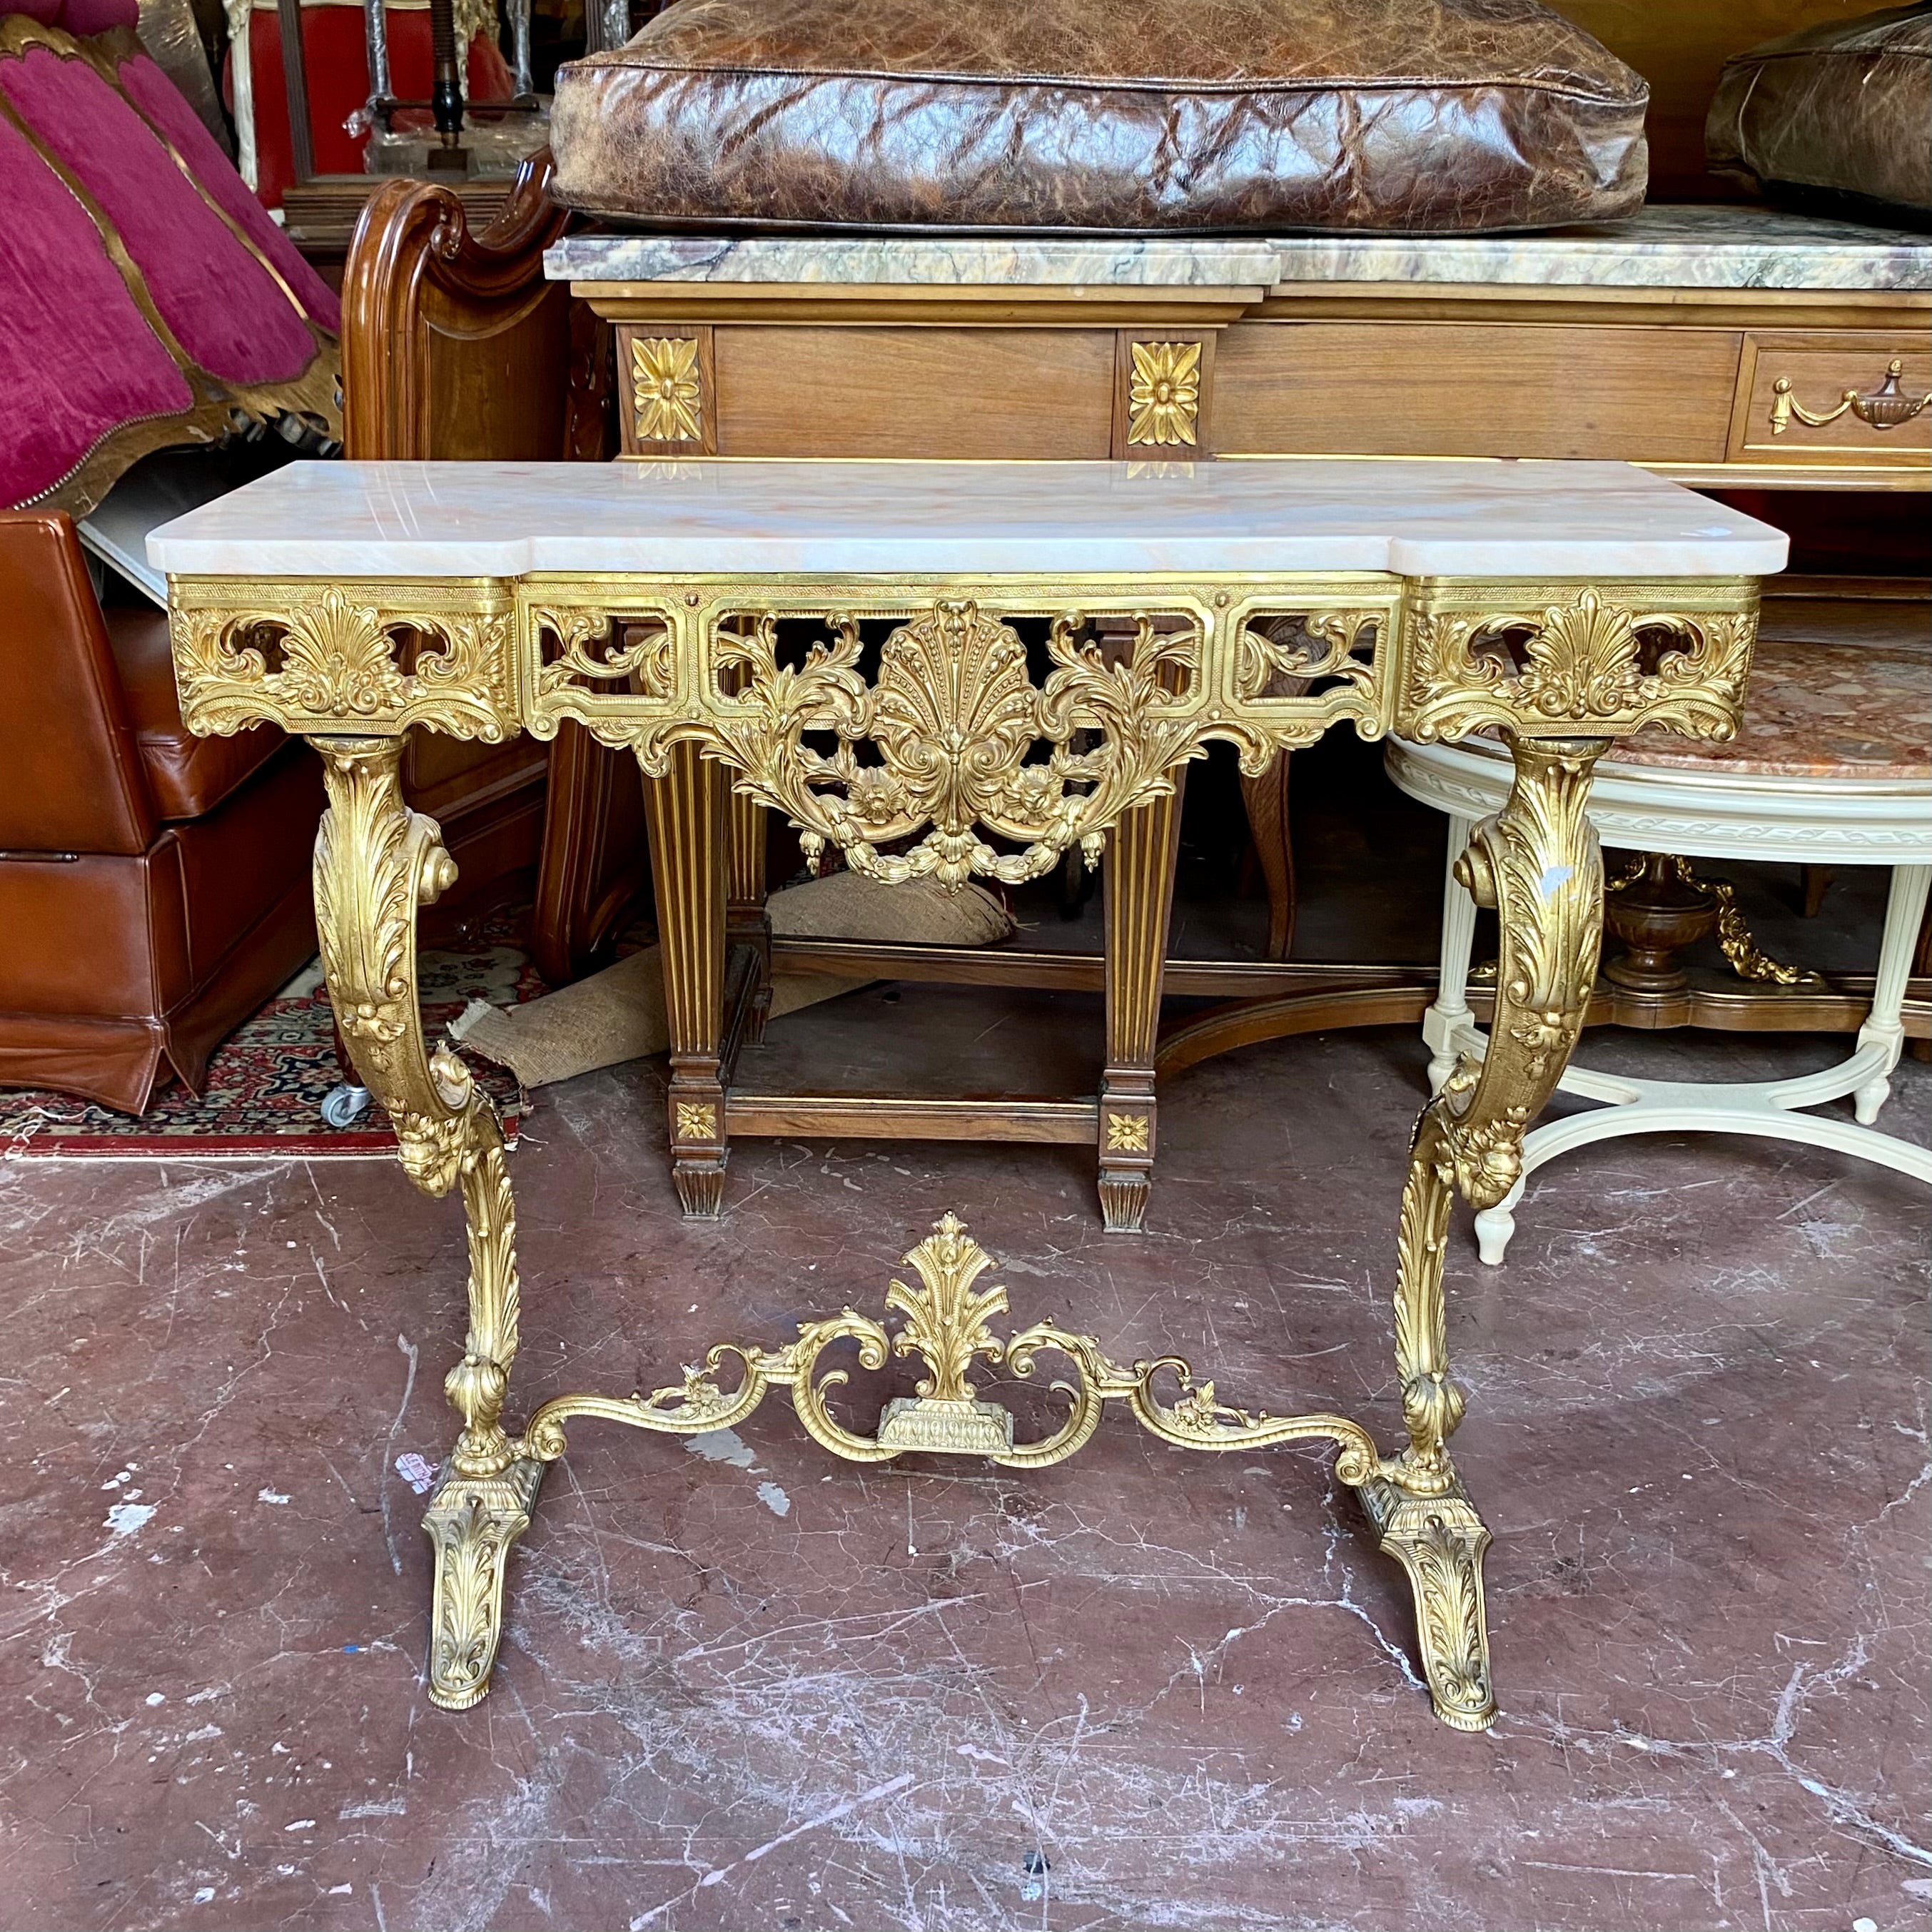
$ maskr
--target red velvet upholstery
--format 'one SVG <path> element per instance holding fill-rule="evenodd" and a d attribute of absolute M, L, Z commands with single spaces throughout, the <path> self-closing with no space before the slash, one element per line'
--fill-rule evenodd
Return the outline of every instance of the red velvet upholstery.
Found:
<path fill-rule="evenodd" d="M 76 38 L 91 36 L 118 27 L 136 28 L 139 21 L 139 0 L 0 0 L 0 16 L 18 14 L 45 25 L 56 26 Z"/>
<path fill-rule="evenodd" d="M 163 321 L 192 360 L 217 376 L 242 385 L 290 380 L 298 376 L 315 352 L 314 337 L 263 264 L 242 248 L 134 106 L 84 60 L 38 46 L 0 64 L 0 93 L 100 206 L 142 274 Z"/>
<path fill-rule="evenodd" d="M 117 71 L 120 84 L 134 104 L 182 157 L 200 186 L 248 236 L 285 281 L 298 302 L 318 325 L 334 334 L 340 328 L 340 301 L 250 190 L 190 106 L 151 58 L 142 52 L 122 61 Z"/>
<path fill-rule="evenodd" d="M 152 450 L 219 439 L 244 415 L 260 419 L 284 410 L 328 428 L 339 424 L 338 302 L 260 207 L 195 114 L 124 26 L 85 44 L 37 18 L 44 0 L 0 0 L 0 506 L 46 505 L 84 514 L 130 464 Z"/>
<path fill-rule="evenodd" d="M 169 351 L 144 319 L 88 214 L 9 121 L 0 119 L 0 506 L 29 502 L 58 486 L 118 424 L 188 410 L 195 398 Z"/>
<path fill-rule="evenodd" d="M 116 27 L 136 28 L 139 18 L 139 0 L 64 0 L 55 23 L 78 38 L 105 33 Z"/>

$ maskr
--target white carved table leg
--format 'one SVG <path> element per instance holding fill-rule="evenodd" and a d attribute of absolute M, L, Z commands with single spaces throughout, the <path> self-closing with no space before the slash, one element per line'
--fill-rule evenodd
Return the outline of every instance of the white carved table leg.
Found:
<path fill-rule="evenodd" d="M 1932 866 L 1902 866 L 1894 868 L 1876 977 L 1871 1012 L 1857 1036 L 1858 1049 L 1880 1048 L 1887 1055 L 1883 1070 L 1857 1088 L 1853 1094 L 1856 1118 L 1861 1125 L 1871 1126 L 1890 1093 L 1889 1075 L 1901 1053 L 1904 1040 L 1902 1007 L 1912 952 L 1932 882 Z"/>
<path fill-rule="evenodd" d="M 1573 1066 L 1564 1075 L 1560 1089 L 1608 1103 L 1602 1108 L 1535 1129 L 1525 1139 L 1522 1178 L 1496 1208 L 1477 1214 L 1475 1226 L 1482 1260 L 1490 1265 L 1500 1264 L 1515 1228 L 1514 1211 L 1530 1174 L 1546 1162 L 1582 1146 L 1646 1132 L 1724 1132 L 1786 1141 L 1845 1153 L 1932 1184 L 1932 1153 L 1870 1126 L 1889 1091 L 1888 1075 L 1902 1051 L 1904 995 L 1914 944 L 1932 883 L 1932 866 L 1902 866 L 1894 869 L 1871 1010 L 1851 1058 L 1814 1074 L 1764 1082 L 1691 1082 L 1623 1078 Z M 1802 1112 L 1848 1095 L 1853 1096 L 1857 1124 Z"/>
<path fill-rule="evenodd" d="M 1431 1094 L 1438 1093 L 1455 1066 L 1474 1021 L 1467 1002 L 1467 985 L 1472 958 L 1477 908 L 1473 898 L 1456 877 L 1456 868 L 1467 848 L 1474 820 L 1452 814 L 1448 822 L 1438 995 L 1422 1018 L 1423 1036 L 1432 1053 L 1428 1070 Z"/>

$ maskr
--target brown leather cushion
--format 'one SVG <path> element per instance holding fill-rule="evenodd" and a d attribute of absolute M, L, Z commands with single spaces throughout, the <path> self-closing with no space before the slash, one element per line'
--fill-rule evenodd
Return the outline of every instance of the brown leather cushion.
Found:
<path fill-rule="evenodd" d="M 271 727 L 256 727 L 226 737 L 196 737 L 188 732 L 180 716 L 165 613 L 147 609 L 114 609 L 104 613 L 109 640 L 116 662 L 146 778 L 160 818 L 169 821 L 196 818 L 213 809 L 265 764 L 286 740 L 284 734 Z"/>
<path fill-rule="evenodd" d="M 558 73 L 551 126 L 560 200 L 602 216 L 662 224 L 1123 230 L 1323 229 L 1411 232 L 1510 230 L 1604 219 L 1634 211 L 1646 188 L 1645 82 L 1585 32 L 1530 0 L 676 0 L 623 48 L 567 64 Z"/>
<path fill-rule="evenodd" d="M 1810 28 L 1766 44 L 1726 62 L 1706 124 L 1706 153 L 1714 171 L 1750 177 L 1762 184 L 1847 194 L 1923 214 L 1932 212 L 1932 9 L 1919 4 Z"/>

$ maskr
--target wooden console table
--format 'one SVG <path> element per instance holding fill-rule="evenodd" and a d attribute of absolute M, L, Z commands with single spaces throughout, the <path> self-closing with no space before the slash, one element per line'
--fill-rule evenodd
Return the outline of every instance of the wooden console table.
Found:
<path fill-rule="evenodd" d="M 1546 235 L 1466 238 L 1040 238 L 568 234 L 545 196 L 548 156 L 529 164 L 502 223 L 478 238 L 448 188 L 392 182 L 371 208 L 344 280 L 345 422 L 350 454 L 362 458 L 691 455 L 1012 458 L 1486 455 L 1629 459 L 1700 485 L 1756 489 L 1922 490 L 1932 481 L 1932 414 L 1880 428 L 1850 410 L 1820 428 L 1801 420 L 1880 386 L 1894 356 L 1908 402 L 1931 380 L 1932 241 L 1922 235 L 1748 208 L 1649 206 L 1628 221 Z M 559 983 L 590 970 L 644 886 L 639 803 L 620 759 L 569 726 L 551 746 L 550 806 L 531 940 L 542 970 Z M 1267 959 L 1217 965 L 1214 990 L 1242 1004 L 1210 1024 L 1220 1039 L 1376 1019 L 1412 1024 L 1430 994 L 1419 979 L 1350 999 L 1288 960 L 1293 898 L 1284 761 L 1243 785 L 1271 905 Z M 1076 970 L 1098 984 L 1098 958 L 1028 957 L 1008 947 L 969 961 L 908 956 L 904 973 L 1040 986 Z M 834 942 L 779 942 L 790 964 L 845 974 L 872 970 Z M 1771 418 L 1784 378 L 1795 407 L 1780 430 Z M 1178 1054 L 1208 1042 L 1191 1024 Z"/>
<path fill-rule="evenodd" d="M 340 1026 L 365 1083 L 388 1110 L 410 1179 L 432 1196 L 460 1190 L 470 1228 L 470 1334 L 446 1387 L 464 1426 L 425 1519 L 436 1551 L 430 1694 L 452 1708 L 484 1696 L 497 1648 L 505 1560 L 574 1417 L 692 1434 L 735 1423 L 781 1384 L 814 1438 L 860 1461 L 919 1450 L 1036 1467 L 1074 1453 L 1114 1399 L 1168 1442 L 1210 1451 L 1324 1438 L 1416 1593 L 1422 1652 L 1438 1714 L 1472 1730 L 1493 1717 L 1479 1566 L 1488 1538 L 1445 1450 L 1464 1400 L 1448 1377 L 1442 1274 L 1453 1194 L 1492 1207 L 1515 1180 L 1524 1133 L 1562 1075 L 1594 982 L 1603 871 L 1586 806 L 1592 766 L 1617 736 L 1647 724 L 1711 737 L 1735 728 L 1754 632 L 1759 577 L 1782 567 L 1785 539 L 1760 523 L 1620 464 L 842 464 L 680 461 L 628 465 L 374 464 L 294 465 L 154 534 L 150 556 L 167 573 L 183 716 L 202 733 L 272 721 L 316 745 L 328 786 L 314 871 L 322 957 Z M 909 1256 L 921 1286 L 892 1288 L 898 1332 L 847 1310 L 774 1346 L 728 1342 L 652 1394 L 554 1400 L 512 1436 L 502 1419 L 520 1318 L 511 1189 L 496 1120 L 458 1055 L 424 1041 L 416 992 L 416 919 L 454 876 L 435 823 L 404 802 L 398 767 L 410 729 L 482 740 L 554 734 L 566 718 L 635 754 L 645 776 L 672 1042 L 668 1111 L 674 1181 L 687 1214 L 718 1214 L 732 1133 L 902 1135 L 1094 1144 L 1108 1227 L 1139 1228 L 1157 1146 L 1154 1053 L 1183 769 L 1219 740 L 1252 770 L 1339 723 L 1427 742 L 1500 728 L 1515 767 L 1508 802 L 1472 831 L 1461 875 L 1502 928 L 1496 1016 L 1486 1058 L 1461 1065 L 1423 1114 L 1399 1216 L 1394 1326 L 1407 1446 L 1384 1457 L 1362 1424 L 1333 1414 L 1272 1418 L 1229 1407 L 1175 1358 L 1120 1366 L 1091 1338 L 1042 1324 L 1000 1341 L 988 1327 L 1005 1293 L 972 1288 L 988 1259 L 949 1215 Z M 724 808 L 728 785 L 877 879 L 1037 877 L 1076 843 L 1106 862 L 1106 1047 L 1096 1095 L 925 1098 L 748 1091 L 737 1062 L 756 1032 L 768 946 L 758 877 Z M 820 1355 L 845 1342 L 874 1370 L 892 1350 L 924 1358 L 928 1378 L 860 1437 L 826 1409 Z M 1024 1375 L 1048 1352 L 1072 1366 L 1064 1426 L 1027 1443 L 969 1378 L 979 1354 Z"/>

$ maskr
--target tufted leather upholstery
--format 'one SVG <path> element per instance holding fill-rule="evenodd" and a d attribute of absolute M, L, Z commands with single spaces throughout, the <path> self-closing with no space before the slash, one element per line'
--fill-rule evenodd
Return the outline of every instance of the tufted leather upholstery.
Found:
<path fill-rule="evenodd" d="M 1766 185 L 1846 194 L 1928 215 L 1932 206 L 1932 7 L 1921 3 L 1815 27 L 1766 44 L 1726 62 L 1706 124 L 1707 152 L 1714 171 L 1745 176 Z"/>
<path fill-rule="evenodd" d="M 1518 229 L 1606 218 L 1634 211 L 1646 188 L 1645 82 L 1585 32 L 1530 0 L 676 0 L 623 48 L 567 64 L 559 72 L 551 128 L 561 201 L 607 217 L 686 224 L 1117 230 L 1330 229 L 1418 233 Z"/>

